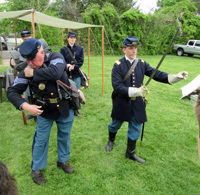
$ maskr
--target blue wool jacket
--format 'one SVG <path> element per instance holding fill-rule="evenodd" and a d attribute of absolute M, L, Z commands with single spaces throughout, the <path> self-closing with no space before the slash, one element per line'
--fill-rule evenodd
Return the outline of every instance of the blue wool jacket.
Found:
<path fill-rule="evenodd" d="M 131 106 L 130 101 L 132 101 L 133 110 L 136 117 L 136 119 L 139 124 L 143 123 L 147 121 L 147 118 L 145 109 L 145 105 L 143 101 L 142 97 L 139 98 L 135 100 L 131 100 L 128 96 L 128 88 L 131 87 L 135 87 L 139 88 L 143 84 L 143 80 L 145 75 L 149 77 L 150 77 L 153 72 L 155 69 L 151 67 L 148 63 L 140 59 L 139 59 L 137 64 L 135 68 L 129 76 L 124 82 L 122 82 L 125 77 L 131 66 L 131 63 L 123 57 L 119 61 L 119 62 L 114 64 L 111 77 L 112 77 L 112 84 L 113 88 L 117 93 L 117 94 L 113 102 L 113 106 L 111 116 L 113 119 L 117 119 L 123 121 L 127 121 L 129 122 L 131 118 Z M 168 79 L 168 73 L 163 72 L 158 70 L 154 76 L 153 79 L 156 81 L 169 84 Z"/>

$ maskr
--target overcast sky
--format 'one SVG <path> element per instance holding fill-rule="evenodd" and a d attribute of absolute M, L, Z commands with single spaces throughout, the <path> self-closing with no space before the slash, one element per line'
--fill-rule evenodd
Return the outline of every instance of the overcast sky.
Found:
<path fill-rule="evenodd" d="M 150 12 L 149 11 L 153 8 L 157 8 L 156 7 L 157 0 L 138 0 L 136 5 L 140 7 L 139 8 L 142 12 L 146 14 Z M 0 0 L 0 3 L 3 3 L 4 1 L 5 0 Z"/>
<path fill-rule="evenodd" d="M 156 8 L 157 0 L 138 0 L 136 6 L 139 6 L 139 8 L 142 12 L 146 14 L 150 12 L 149 11 L 153 8 L 155 9 Z"/>

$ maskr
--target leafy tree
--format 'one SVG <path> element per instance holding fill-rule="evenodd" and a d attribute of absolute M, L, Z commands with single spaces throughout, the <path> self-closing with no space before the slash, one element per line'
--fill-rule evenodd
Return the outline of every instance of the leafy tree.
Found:
<path fill-rule="evenodd" d="M 160 7 L 169 7 L 173 6 L 177 3 L 183 0 L 158 0 L 157 2 L 157 6 Z"/>

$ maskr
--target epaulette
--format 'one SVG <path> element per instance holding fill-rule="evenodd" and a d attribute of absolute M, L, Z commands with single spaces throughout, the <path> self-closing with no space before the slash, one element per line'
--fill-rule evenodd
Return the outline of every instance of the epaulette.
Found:
<path fill-rule="evenodd" d="M 117 60 L 114 62 L 118 65 L 122 64 L 121 63 L 121 62 Z"/>
<path fill-rule="evenodd" d="M 141 58 L 141 62 L 144 63 L 144 60 L 142 59 Z"/>

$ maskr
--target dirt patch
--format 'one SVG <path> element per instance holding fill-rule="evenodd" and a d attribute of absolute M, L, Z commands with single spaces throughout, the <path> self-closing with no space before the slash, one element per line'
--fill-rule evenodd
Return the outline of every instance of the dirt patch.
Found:
<path fill-rule="evenodd" d="M 0 64 L 0 66 L 10 66 L 10 59 L 2 59 L 2 63 L 4 64 Z"/>

